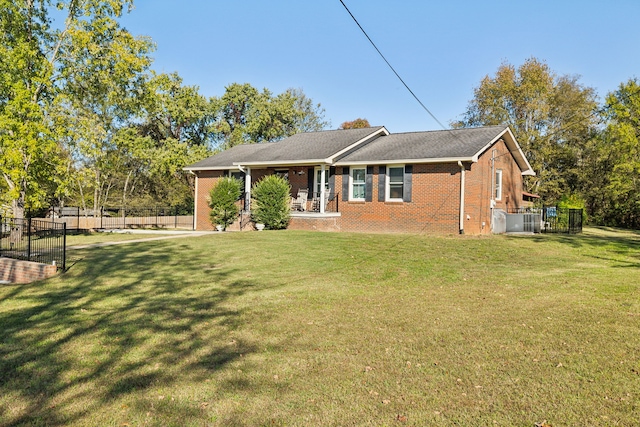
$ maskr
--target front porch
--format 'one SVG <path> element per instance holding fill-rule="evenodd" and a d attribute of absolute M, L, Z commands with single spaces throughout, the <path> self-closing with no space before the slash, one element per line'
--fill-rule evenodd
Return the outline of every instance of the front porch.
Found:
<path fill-rule="evenodd" d="M 307 189 L 303 188 L 293 192 L 290 196 L 290 216 L 291 220 L 287 229 L 310 230 L 339 231 L 341 214 L 339 211 L 339 193 L 334 193 L 327 189 L 326 192 L 317 192 L 309 193 Z M 250 200 L 246 193 L 242 193 L 241 197 L 237 202 L 240 208 L 238 218 L 231 226 L 226 228 L 230 231 L 250 231 L 255 230 L 255 225 L 251 218 L 251 207 Z M 324 199 L 324 204 L 320 201 Z"/>

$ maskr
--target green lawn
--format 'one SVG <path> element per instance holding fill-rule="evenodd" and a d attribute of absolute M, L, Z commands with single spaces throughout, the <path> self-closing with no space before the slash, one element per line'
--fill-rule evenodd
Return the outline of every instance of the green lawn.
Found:
<path fill-rule="evenodd" d="M 169 235 L 160 233 L 156 234 L 149 234 L 141 233 L 137 230 L 130 230 L 132 231 L 116 232 L 109 232 L 111 231 L 74 234 L 71 233 L 67 234 L 66 238 L 67 246 L 71 247 L 79 245 L 83 245 L 131 240 L 159 237 Z M 184 234 L 190 233 L 190 231 L 185 231 Z"/>
<path fill-rule="evenodd" d="M 591 228 L 581 235 L 542 235 L 530 237 L 419 236 L 297 232 L 261 232 L 229 233 L 72 251 L 72 268 L 60 277 L 29 285 L 0 286 L 0 426 L 345 426 L 349 425 L 528 426 L 545 421 L 554 426 L 635 426 L 640 418 L 640 233 Z"/>

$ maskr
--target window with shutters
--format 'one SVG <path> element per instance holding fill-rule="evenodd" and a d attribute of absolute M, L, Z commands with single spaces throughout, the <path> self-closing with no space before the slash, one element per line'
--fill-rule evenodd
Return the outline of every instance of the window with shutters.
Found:
<path fill-rule="evenodd" d="M 387 201 L 395 201 L 402 202 L 404 194 L 404 172 L 405 170 L 404 165 L 395 165 L 387 167 L 386 186 L 385 193 Z"/>
<path fill-rule="evenodd" d="M 350 173 L 350 189 L 349 187 L 350 194 L 349 200 L 360 201 L 365 201 L 366 177 L 366 168 L 351 168 Z"/>

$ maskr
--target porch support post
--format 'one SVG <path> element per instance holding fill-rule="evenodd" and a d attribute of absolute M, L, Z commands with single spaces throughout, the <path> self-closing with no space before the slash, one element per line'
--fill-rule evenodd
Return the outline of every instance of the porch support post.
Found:
<path fill-rule="evenodd" d="M 195 193 L 194 200 L 193 223 L 193 227 L 192 225 L 193 230 L 196 230 L 197 226 L 198 198 L 199 200 L 198 185 L 199 177 L 198 173 L 195 173 L 191 170 L 190 173 L 195 175 Z M 103 206 L 100 209 L 100 228 L 102 228 L 103 214 Z M 78 219 L 78 229 L 79 227 L 79 217 Z M 95 226 L 95 217 L 94 218 L 94 228 Z M 95 211 L 94 214 L 95 215 Z"/>
<path fill-rule="evenodd" d="M 326 173 L 327 173 L 325 164 L 321 165 L 320 188 L 320 208 L 319 210 L 321 214 L 325 214 L 325 202 L 327 195 L 326 196 L 325 179 Z"/>
<path fill-rule="evenodd" d="M 251 168 L 246 167 L 245 172 L 245 201 L 244 208 L 245 212 L 249 212 L 250 211 L 251 195 Z"/>
<path fill-rule="evenodd" d="M 461 173 L 460 178 L 460 191 L 459 224 L 459 234 L 464 234 L 464 222 L 465 214 L 464 216 L 465 204 L 465 172 L 466 170 L 464 165 L 461 161 L 457 161 L 460 168 Z"/>

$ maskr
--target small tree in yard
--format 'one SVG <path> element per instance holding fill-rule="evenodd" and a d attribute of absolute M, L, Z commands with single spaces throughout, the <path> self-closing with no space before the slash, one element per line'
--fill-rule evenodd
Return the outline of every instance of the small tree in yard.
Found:
<path fill-rule="evenodd" d="M 211 190 L 210 193 L 209 207 L 211 208 L 210 215 L 210 219 L 213 225 L 220 225 L 225 229 L 235 221 L 238 216 L 239 208 L 235 202 L 240 198 L 241 192 L 241 181 L 231 177 L 226 177 L 219 180 Z"/>
<path fill-rule="evenodd" d="M 260 223 L 264 224 L 266 229 L 283 229 L 287 227 L 290 219 L 290 206 L 289 206 L 291 186 L 287 180 L 277 175 L 271 175 L 265 177 L 255 184 L 252 189 L 253 201 L 252 218 L 255 223 Z"/>

